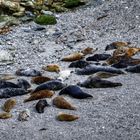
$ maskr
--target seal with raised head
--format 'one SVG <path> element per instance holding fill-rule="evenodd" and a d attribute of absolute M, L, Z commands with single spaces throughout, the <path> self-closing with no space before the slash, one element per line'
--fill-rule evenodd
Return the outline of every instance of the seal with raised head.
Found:
<path fill-rule="evenodd" d="M 73 85 L 69 85 L 71 86 L 68 86 L 60 91 L 59 94 L 60 95 L 68 95 L 74 97 L 72 98 L 83 99 L 88 98 L 92 98 L 93 96 L 87 93 L 83 92 L 79 86 Z"/>
<path fill-rule="evenodd" d="M 89 88 L 106 88 L 115 87 L 122 86 L 122 84 L 118 82 L 113 82 L 106 80 L 102 80 L 101 78 L 97 77 L 89 77 L 88 79 L 83 82 L 77 84 L 80 85 L 78 86 Z"/>
<path fill-rule="evenodd" d="M 39 100 L 35 107 L 38 113 L 44 113 L 44 108 L 48 106 L 50 106 L 47 102 L 46 100 Z"/>
<path fill-rule="evenodd" d="M 31 87 L 30 83 L 26 80 L 25 79 L 21 79 L 21 78 L 17 80 L 17 86 L 18 84 L 19 88 L 22 88 L 26 90 Z"/>

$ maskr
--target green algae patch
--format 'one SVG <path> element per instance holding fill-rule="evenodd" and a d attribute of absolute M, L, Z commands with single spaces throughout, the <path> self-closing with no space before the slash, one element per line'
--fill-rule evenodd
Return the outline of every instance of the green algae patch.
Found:
<path fill-rule="evenodd" d="M 67 8 L 71 8 L 76 7 L 80 5 L 80 0 L 65 0 L 65 7 Z"/>
<path fill-rule="evenodd" d="M 34 21 L 38 24 L 43 25 L 53 25 L 57 23 L 57 21 L 55 17 L 51 15 L 42 15 L 38 16 Z"/>

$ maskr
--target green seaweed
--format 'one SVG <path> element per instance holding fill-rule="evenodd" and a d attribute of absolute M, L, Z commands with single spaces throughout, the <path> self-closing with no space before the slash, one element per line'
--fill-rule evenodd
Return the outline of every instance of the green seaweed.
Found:
<path fill-rule="evenodd" d="M 42 15 L 38 16 L 35 20 L 36 23 L 42 25 L 53 25 L 57 23 L 57 21 L 55 17 L 51 15 Z"/>

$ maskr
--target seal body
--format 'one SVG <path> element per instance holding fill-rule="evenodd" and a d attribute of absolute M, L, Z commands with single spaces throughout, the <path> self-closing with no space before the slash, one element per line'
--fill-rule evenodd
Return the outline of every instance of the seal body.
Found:
<path fill-rule="evenodd" d="M 37 77 L 33 77 L 32 76 L 31 83 L 38 84 L 38 85 L 44 83 L 48 81 L 53 80 L 52 78 L 41 76 L 35 76 Z"/>
<path fill-rule="evenodd" d="M 104 71 L 102 72 L 107 72 L 119 74 L 124 74 L 124 72 L 123 71 L 109 66 L 104 66 L 94 65 L 90 65 L 86 67 L 85 68 L 76 70 L 76 74 L 81 75 L 89 75 L 93 74 L 97 72 Z"/>
<path fill-rule="evenodd" d="M 36 89 L 32 92 L 36 92 L 42 90 L 47 90 L 45 89 L 52 90 L 59 90 L 65 87 L 67 85 L 63 84 L 60 80 L 53 80 L 43 83 L 36 87 Z"/>
<path fill-rule="evenodd" d="M 125 69 L 127 72 L 138 73 L 140 73 L 140 64 L 133 66 L 131 66 Z"/>
<path fill-rule="evenodd" d="M 92 75 L 94 77 L 104 78 L 108 78 L 120 75 L 118 74 L 108 72 L 104 72 L 100 71 L 101 72 L 98 72 Z"/>
<path fill-rule="evenodd" d="M 17 80 L 18 83 L 16 84 L 20 87 L 18 88 L 22 88 L 26 90 L 31 87 L 31 86 L 27 80 L 23 79 L 21 79 L 21 78 Z"/>
<path fill-rule="evenodd" d="M 118 49 L 119 48 L 128 46 L 128 45 L 132 43 L 128 42 L 125 42 L 117 41 L 115 42 L 114 42 L 106 46 L 105 51 L 111 50 L 114 49 Z"/>
<path fill-rule="evenodd" d="M 44 108 L 48 106 L 49 106 L 49 105 L 46 100 L 39 100 L 35 107 L 38 113 L 44 113 Z"/>
<path fill-rule="evenodd" d="M 33 69 L 28 69 L 30 68 L 26 69 L 20 69 L 16 71 L 16 75 L 21 76 L 28 76 L 26 77 L 31 76 L 32 77 L 37 76 L 41 76 L 42 75 L 40 71 Z"/>
<path fill-rule="evenodd" d="M 69 66 L 69 68 L 83 68 L 89 65 L 90 63 L 83 60 L 77 60 L 79 61 L 72 62 Z"/>
<path fill-rule="evenodd" d="M 16 105 L 16 99 L 11 99 L 7 100 L 4 104 L 3 109 L 5 112 L 10 112 L 12 108 Z"/>
<path fill-rule="evenodd" d="M 72 54 L 71 54 L 67 56 L 66 55 L 63 59 L 62 57 L 62 61 L 65 61 L 70 62 L 82 59 L 84 56 L 84 54 L 82 53 L 74 53 Z"/>
<path fill-rule="evenodd" d="M 82 91 L 79 86 L 73 85 L 71 85 L 63 89 L 59 92 L 59 95 L 61 95 L 65 94 L 74 97 L 72 98 L 83 99 L 88 98 L 92 98 L 93 96 Z"/>
<path fill-rule="evenodd" d="M 23 101 L 26 102 L 27 102 L 40 99 L 46 98 L 50 98 L 54 95 L 54 91 L 48 90 L 41 90 L 39 91 L 38 91 L 33 94 L 30 94 L 32 95 L 28 98 Z"/>
<path fill-rule="evenodd" d="M 129 66 L 134 66 L 138 64 L 140 64 L 140 59 L 136 59 L 131 58 L 127 59 L 123 59 L 119 61 L 119 62 L 112 65 L 112 67 L 119 68 L 125 68 Z"/>
<path fill-rule="evenodd" d="M 109 54 L 96 54 L 92 56 L 91 56 L 85 59 L 88 61 L 99 61 L 106 60 L 112 56 Z"/>
<path fill-rule="evenodd" d="M 57 120 L 62 121 L 73 121 L 79 119 L 79 116 L 74 115 L 70 114 L 63 113 L 59 113 L 57 117 L 56 116 Z"/>
<path fill-rule="evenodd" d="M 24 95 L 28 93 L 25 89 L 19 88 L 2 88 L 4 89 L 0 89 L 0 98 L 9 98 L 15 96 L 19 96 Z"/>
<path fill-rule="evenodd" d="M 102 80 L 101 78 L 97 77 L 89 77 L 88 79 L 81 83 L 78 83 L 79 86 L 89 88 L 106 88 L 113 87 L 122 86 L 122 84 L 117 82 L 113 82 L 106 80 Z"/>
<path fill-rule="evenodd" d="M 59 108 L 64 109 L 76 110 L 74 109 L 77 109 L 66 100 L 62 97 L 60 96 L 58 96 L 54 98 L 53 101 L 53 105 L 54 105 Z"/>
<path fill-rule="evenodd" d="M 11 82 L 6 81 L 4 80 L 0 80 L 0 89 L 3 88 L 19 88 L 19 86 L 18 85 Z"/>

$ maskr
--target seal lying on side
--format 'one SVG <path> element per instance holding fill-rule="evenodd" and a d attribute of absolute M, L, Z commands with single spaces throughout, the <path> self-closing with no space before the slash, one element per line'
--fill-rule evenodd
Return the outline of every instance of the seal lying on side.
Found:
<path fill-rule="evenodd" d="M 32 86 L 28 83 L 29 82 L 23 79 L 18 79 L 17 82 L 17 84 L 7 81 L 3 80 L 0 80 L 0 89 L 3 88 L 22 88 L 27 89 L 31 87 Z"/>
<path fill-rule="evenodd" d="M 19 88 L 19 86 L 18 85 L 8 81 L 2 80 L 0 80 L 0 89 L 3 88 Z"/>
<path fill-rule="evenodd" d="M 81 88 L 75 85 L 71 85 L 69 86 L 68 86 L 60 91 L 59 94 L 60 95 L 61 95 L 65 94 L 73 97 L 74 98 L 81 99 L 88 98 L 92 98 L 93 96 L 84 92 L 80 89 Z"/>
<path fill-rule="evenodd" d="M 97 77 L 89 77 L 88 79 L 81 83 L 78 83 L 79 86 L 89 88 L 106 88 L 113 87 L 122 86 L 122 84 L 117 82 L 113 82 L 106 80 L 102 80 L 101 78 Z"/>
<path fill-rule="evenodd" d="M 57 120 L 62 121 L 74 121 L 80 118 L 80 117 L 75 115 L 63 113 L 61 113 L 63 112 L 59 113 L 56 117 Z"/>
<path fill-rule="evenodd" d="M 125 42 L 118 41 L 114 42 L 106 46 L 105 51 L 112 50 L 113 49 L 117 49 L 123 47 L 125 47 L 131 44 L 130 42 Z"/>
<path fill-rule="evenodd" d="M 123 71 L 109 66 L 104 66 L 94 65 L 90 65 L 82 69 L 78 69 L 76 70 L 76 74 L 81 75 L 87 75 L 94 74 L 94 73 L 102 71 L 103 72 L 108 72 L 118 74 L 124 74 L 124 72 Z"/>
<path fill-rule="evenodd" d="M 109 54 L 96 54 L 92 56 L 86 58 L 87 61 L 101 61 L 106 60 L 112 56 Z"/>
<path fill-rule="evenodd" d="M 134 66 L 138 64 L 140 64 L 140 59 L 128 58 L 130 59 L 123 59 L 121 60 L 117 63 L 112 65 L 112 67 L 119 68 L 125 68 L 129 66 Z"/>
<path fill-rule="evenodd" d="M 0 89 L 0 98 L 9 98 L 15 96 L 19 96 L 24 95 L 28 93 L 29 92 L 24 89 L 20 88 L 2 88 L 4 89 Z"/>
<path fill-rule="evenodd" d="M 113 76 L 118 76 L 119 74 L 112 73 L 108 72 L 104 72 L 100 71 L 101 72 L 98 72 L 94 74 L 93 73 L 93 77 L 106 78 L 115 77 Z"/>
<path fill-rule="evenodd" d="M 140 73 L 140 64 L 133 66 L 131 66 L 125 69 L 127 72 L 138 73 Z"/>
<path fill-rule="evenodd" d="M 84 61 L 86 60 L 77 60 L 79 61 L 72 62 L 69 66 L 69 68 L 83 68 L 89 65 L 91 63 Z"/>
<path fill-rule="evenodd" d="M 53 80 L 52 78 L 44 76 L 34 76 L 36 77 L 32 77 L 31 82 L 31 83 L 38 84 L 38 85 L 44 83 L 48 81 Z"/>
<path fill-rule="evenodd" d="M 36 87 L 36 89 L 31 93 L 34 93 L 41 90 L 47 90 L 45 89 L 52 90 L 59 90 L 65 87 L 67 85 L 63 84 L 60 80 L 53 80 L 43 83 Z"/>
<path fill-rule="evenodd" d="M 28 68 L 26 69 L 20 69 L 16 71 L 16 75 L 21 76 L 28 76 L 26 77 L 31 76 L 32 77 L 37 76 L 41 76 L 42 75 L 40 71 L 34 69 L 30 69 Z"/>
<path fill-rule="evenodd" d="M 54 98 L 53 101 L 53 105 L 54 105 L 58 108 L 65 109 L 76 110 L 76 107 L 75 107 L 64 98 L 60 96 L 58 96 Z"/>

